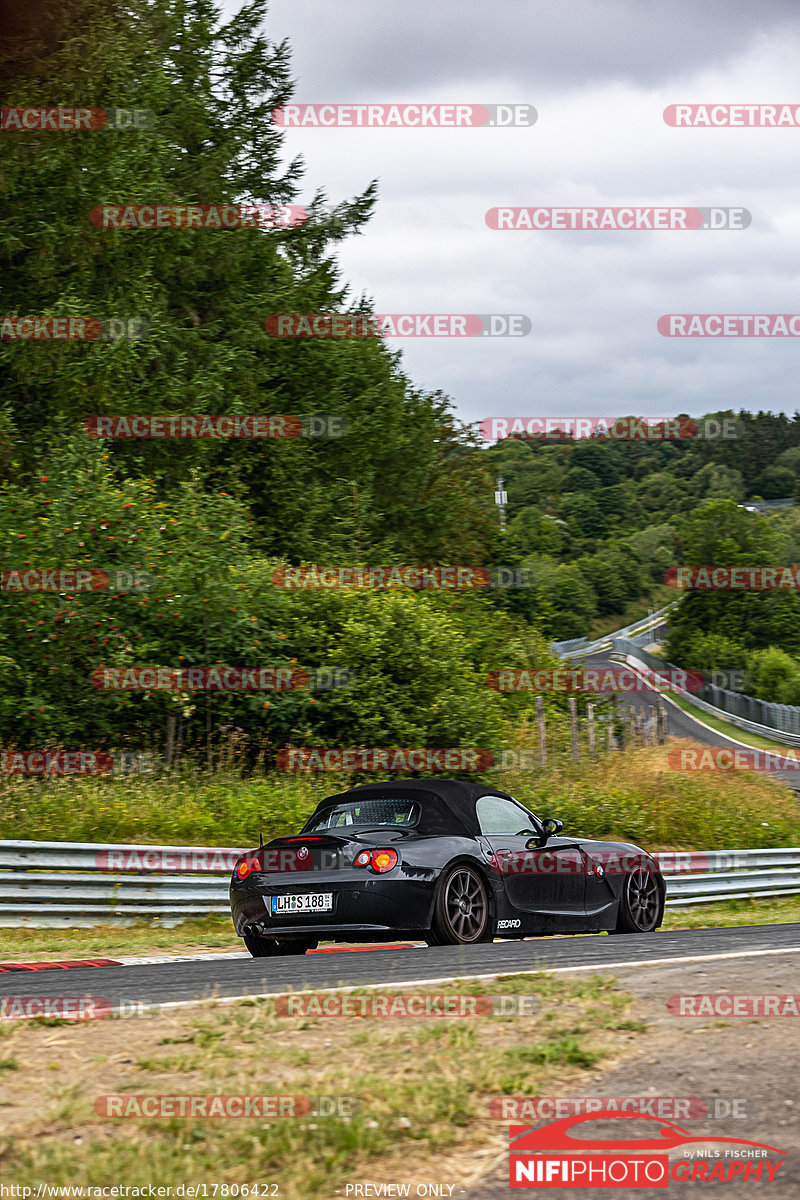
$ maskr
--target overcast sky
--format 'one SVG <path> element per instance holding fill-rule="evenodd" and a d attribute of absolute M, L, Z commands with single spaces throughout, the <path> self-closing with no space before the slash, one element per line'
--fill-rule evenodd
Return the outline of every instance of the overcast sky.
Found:
<path fill-rule="evenodd" d="M 525 313 L 533 331 L 524 338 L 393 338 L 416 385 L 448 393 L 465 422 L 495 415 L 694 415 L 729 406 L 792 412 L 800 407 L 797 389 L 800 338 L 664 338 L 655 325 L 664 313 L 800 313 L 800 128 L 674 129 L 663 123 L 662 110 L 671 103 L 778 103 L 800 107 L 800 10 L 795 0 L 502 0 L 492 6 L 472 0 L 410 0 L 399 6 L 383 0 L 273 0 L 265 31 L 271 40 L 291 42 L 297 103 L 526 103 L 536 106 L 539 121 L 530 129 L 294 129 L 286 133 L 287 158 L 300 153 L 308 167 L 301 202 L 322 186 L 335 203 L 379 180 L 378 211 L 364 234 L 343 244 L 338 259 L 356 295 L 366 291 L 380 313 Z M 486 210 L 496 206 L 744 206 L 753 216 L 745 231 L 493 231 L 484 224 Z"/>

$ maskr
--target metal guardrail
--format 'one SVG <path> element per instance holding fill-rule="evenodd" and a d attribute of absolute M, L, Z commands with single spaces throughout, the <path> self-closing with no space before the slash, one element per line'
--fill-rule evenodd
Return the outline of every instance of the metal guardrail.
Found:
<path fill-rule="evenodd" d="M 800 894 L 800 847 L 698 852 L 658 853 L 654 855 L 662 868 L 667 884 L 667 906 L 671 908 L 725 900 Z"/>
<path fill-rule="evenodd" d="M 788 871 L 747 871 L 747 891 L 742 890 L 742 873 L 730 872 L 706 876 L 691 876 L 668 880 L 667 905 L 673 907 L 733 899 L 765 897 L 796 894 L 800 893 L 800 870 Z"/>
<path fill-rule="evenodd" d="M 758 512 L 764 512 L 779 508 L 793 506 L 796 501 L 791 497 L 765 501 L 755 501 L 751 500 L 740 506 L 749 508 Z"/>
<path fill-rule="evenodd" d="M 0 870 L 50 869 L 71 871 L 76 870 L 107 872 L 115 869 L 153 873 L 172 871 L 195 874 L 212 874 L 229 873 L 240 855 L 250 848 L 158 845 L 154 844 L 101 844 L 77 842 L 49 842 L 34 840 L 0 840 Z"/>
<path fill-rule="evenodd" d="M 579 651 L 589 644 L 587 636 L 581 637 L 564 641 L 551 643 L 550 648 L 551 652 L 557 656 L 560 657 Z"/>
<path fill-rule="evenodd" d="M 732 691 L 707 682 L 702 693 L 703 702 L 725 714 L 725 720 L 756 732 L 764 729 L 779 733 L 795 744 L 800 744 L 800 706 L 783 704 Z"/>
<path fill-rule="evenodd" d="M 129 924 L 142 919 L 158 920 L 162 926 L 173 926 L 188 918 L 217 914 L 229 915 L 228 877 L 242 849 L 24 841 L 0 841 L 0 927 L 66 928 Z M 800 847 L 770 849 L 669 852 L 656 854 L 667 881 L 667 905 L 677 907 L 729 899 L 800 894 Z"/>
<path fill-rule="evenodd" d="M 676 670 L 665 659 L 649 652 L 634 639 L 619 637 L 613 637 L 612 642 L 612 652 L 619 655 L 638 659 L 641 664 L 663 675 L 671 669 Z"/>
<path fill-rule="evenodd" d="M 115 845 L 69 842 L 52 843 L 23 840 L 0 841 L 0 927 L 65 928 L 128 924 L 136 920 L 153 919 L 168 927 L 188 918 L 229 913 L 227 879 L 244 848 L 221 847 L 185 847 L 133 844 Z"/>
<path fill-rule="evenodd" d="M 553 653 L 560 657 L 564 657 L 573 654 L 583 657 L 587 655 L 596 653 L 611 646 L 613 639 L 636 635 L 658 627 L 664 623 L 663 617 L 680 601 L 676 600 L 670 602 L 658 611 L 604 637 L 591 642 L 586 639 L 574 639 L 569 642 L 551 643 L 550 648 Z"/>

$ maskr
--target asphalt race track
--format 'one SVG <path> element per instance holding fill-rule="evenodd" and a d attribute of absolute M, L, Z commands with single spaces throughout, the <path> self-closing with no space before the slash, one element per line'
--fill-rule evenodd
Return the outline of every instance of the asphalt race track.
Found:
<path fill-rule="evenodd" d="M 658 702 L 659 695 L 665 700 L 668 718 L 667 735 L 672 738 L 691 739 L 704 745 L 734 748 L 747 744 L 719 732 L 702 723 L 703 714 L 699 709 L 697 719 L 683 710 L 665 693 L 659 693 L 654 687 L 639 691 L 619 694 L 621 703 L 638 708 L 648 707 Z M 620 661 L 609 657 L 609 652 L 602 652 L 588 657 L 583 661 L 584 668 L 620 669 Z M 800 771 L 784 772 L 776 771 L 769 773 L 796 791 L 800 790 Z M 742 739 L 748 736 L 742 732 Z M 776 750 L 781 751 L 776 744 Z"/>
<path fill-rule="evenodd" d="M 731 746 L 739 743 L 700 723 L 703 714 L 698 711 L 698 721 L 670 701 L 669 696 L 653 688 L 646 690 L 619 694 L 620 702 L 640 709 L 657 703 L 660 694 L 667 702 L 668 724 L 668 736 L 676 738 L 690 738 L 705 745 L 720 746 Z M 587 657 L 583 664 L 585 668 L 601 668 L 619 670 L 621 666 L 620 660 L 611 659 L 606 651 Z"/>
<path fill-rule="evenodd" d="M 0 997 L 99 997 L 109 1002 L 113 1010 L 134 1002 L 149 1005 L 196 1002 L 215 997 L 249 997 L 310 989 L 369 985 L 398 986 L 478 976 L 552 969 L 610 969 L 660 961 L 754 955 L 800 950 L 800 923 L 709 930 L 705 929 L 638 935 L 592 935 L 499 942 L 471 947 L 460 946 L 395 950 L 359 951 L 347 954 L 271 959 L 209 958 L 193 961 L 105 967 L 41 970 L 0 975 Z"/>

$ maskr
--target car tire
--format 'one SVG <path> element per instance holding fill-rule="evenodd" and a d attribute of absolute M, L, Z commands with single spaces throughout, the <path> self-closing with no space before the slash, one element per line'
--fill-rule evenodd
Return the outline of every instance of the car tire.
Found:
<path fill-rule="evenodd" d="M 280 942 L 274 939 L 266 938 L 252 934 L 243 934 L 243 941 L 246 948 L 250 953 L 252 957 L 280 956 L 305 954 L 307 950 L 317 948 L 318 941 L 304 941 Z"/>
<path fill-rule="evenodd" d="M 429 929 L 423 936 L 426 943 L 429 947 L 433 947 L 447 944 L 437 935 L 433 929 Z"/>
<path fill-rule="evenodd" d="M 635 933 L 654 932 L 662 922 L 664 910 L 664 895 L 657 877 L 652 871 L 642 868 L 632 872 L 625 877 L 618 913 L 617 924 L 614 933 Z"/>
<path fill-rule="evenodd" d="M 434 905 L 432 928 L 424 935 L 428 945 L 467 944 L 476 944 L 494 941 L 494 922 L 491 911 L 487 886 L 478 871 L 464 863 L 457 863 L 446 872 L 439 887 Z"/>

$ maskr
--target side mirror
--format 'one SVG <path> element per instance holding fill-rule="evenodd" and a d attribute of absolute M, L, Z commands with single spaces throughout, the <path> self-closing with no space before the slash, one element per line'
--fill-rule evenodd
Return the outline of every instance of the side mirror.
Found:
<path fill-rule="evenodd" d="M 548 818 L 542 821 L 543 832 L 541 836 L 533 836 L 526 844 L 526 850 L 532 850 L 545 845 L 549 838 L 557 835 L 563 830 L 563 822 L 557 819 L 552 818 Z"/>

